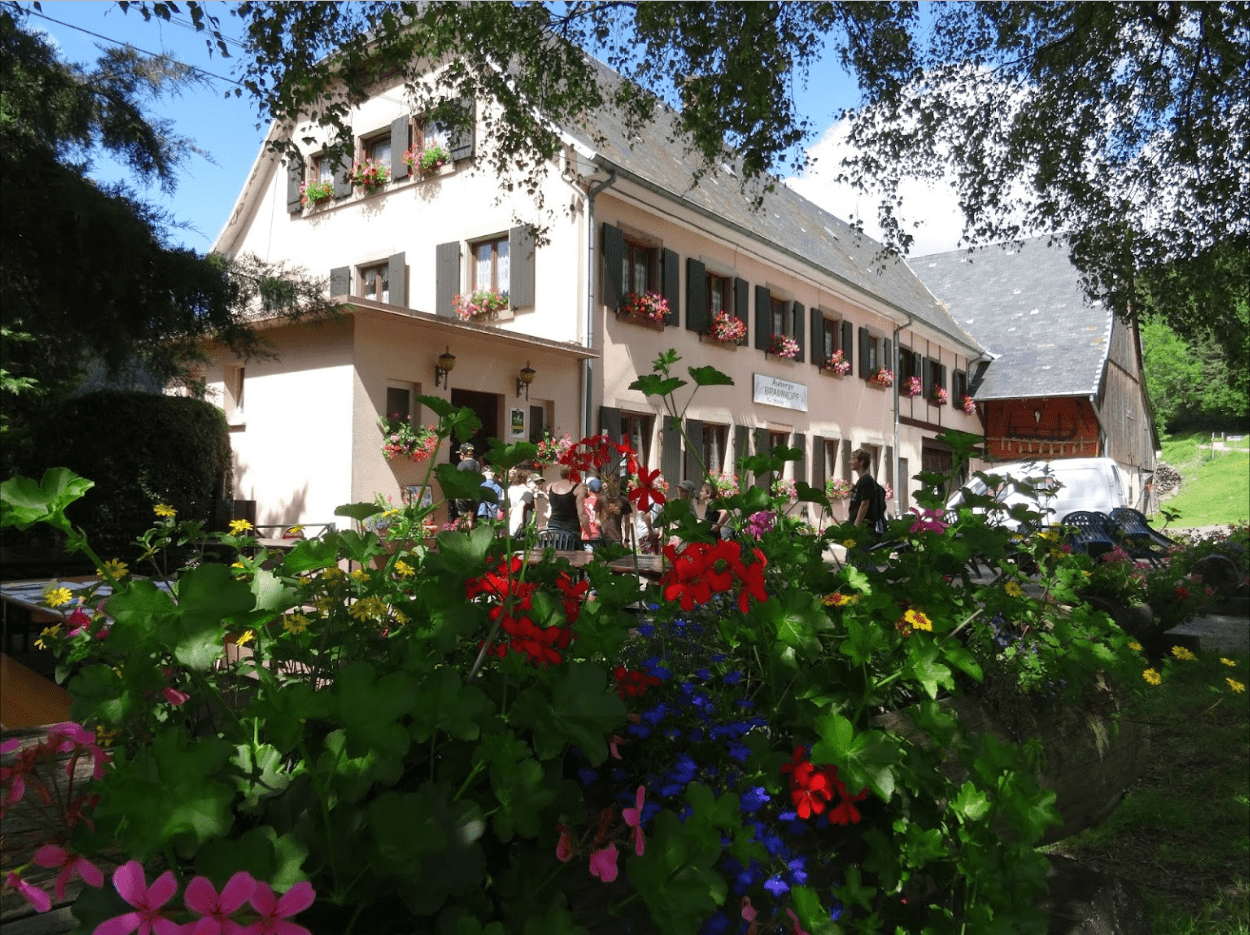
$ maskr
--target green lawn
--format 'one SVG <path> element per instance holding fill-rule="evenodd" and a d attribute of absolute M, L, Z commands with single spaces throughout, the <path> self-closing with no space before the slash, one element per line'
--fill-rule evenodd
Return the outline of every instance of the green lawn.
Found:
<path fill-rule="evenodd" d="M 1175 527 L 1181 527 L 1250 522 L 1250 443 L 1244 440 L 1226 444 L 1242 446 L 1234 450 L 1213 456 L 1210 451 L 1200 452 L 1198 445 L 1211 443 L 1209 433 L 1196 432 L 1167 437 L 1162 442 L 1163 460 L 1183 474 L 1181 493 L 1162 502 L 1163 507 L 1181 512 L 1180 518 L 1171 524 Z"/>

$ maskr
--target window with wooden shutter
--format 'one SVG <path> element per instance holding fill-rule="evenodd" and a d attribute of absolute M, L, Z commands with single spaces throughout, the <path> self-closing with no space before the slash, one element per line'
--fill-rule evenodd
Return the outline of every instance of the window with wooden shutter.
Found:
<path fill-rule="evenodd" d="M 654 423 L 654 416 L 650 414 L 645 414 L 621 412 L 621 429 L 623 440 L 632 447 L 640 465 L 649 468 L 651 461 L 651 445 Z"/>
<path fill-rule="evenodd" d="M 679 324 L 680 300 L 680 261 L 679 256 L 675 251 L 665 248 L 662 252 L 662 293 L 668 305 L 669 309 L 664 322 L 666 326 Z"/>
<path fill-rule="evenodd" d="M 772 300 L 770 290 L 765 286 L 756 285 L 755 290 L 755 339 L 754 346 L 758 349 L 766 351 L 769 349 L 772 323 Z"/>
<path fill-rule="evenodd" d="M 437 245 L 436 249 L 435 292 L 435 314 L 442 317 L 455 317 L 454 300 L 461 287 L 461 273 L 460 269 L 461 247 L 459 240 Z"/>
<path fill-rule="evenodd" d="M 622 414 L 620 408 L 601 406 L 599 412 L 599 430 L 601 434 L 605 434 L 612 443 L 620 443 L 625 437 L 622 433 Z"/>
<path fill-rule="evenodd" d="M 618 310 L 624 291 L 623 263 L 624 241 L 622 230 L 605 222 L 602 227 L 603 277 L 601 296 L 602 303 L 613 311 Z"/>
<path fill-rule="evenodd" d="M 791 334 L 798 346 L 798 351 L 794 360 L 801 363 L 806 361 L 805 330 L 805 307 L 795 300 L 792 304 L 790 319 Z"/>
<path fill-rule="evenodd" d="M 706 333 L 715 314 L 712 308 L 712 300 L 710 284 L 712 277 L 707 274 L 704 264 L 693 257 L 688 257 L 687 265 L 686 328 L 698 334 Z"/>
<path fill-rule="evenodd" d="M 684 477 L 697 483 L 702 481 L 704 467 L 707 463 L 704 453 L 701 448 L 704 424 L 701 420 L 693 419 L 687 419 L 685 425 L 685 435 L 688 442 L 685 453 L 684 468 Z"/>
<path fill-rule="evenodd" d="M 840 349 L 842 350 L 845 362 L 853 367 L 855 359 L 854 345 L 853 343 L 854 327 L 850 321 L 843 320 L 841 324 L 841 342 Z"/>
<path fill-rule="evenodd" d="M 802 453 L 798 460 L 794 462 L 793 473 L 793 480 L 798 481 L 807 482 L 807 477 L 806 473 L 807 469 L 806 436 L 804 433 L 794 433 L 791 443 L 791 447 L 798 449 Z"/>
<path fill-rule="evenodd" d="M 508 289 L 511 307 L 516 308 L 526 308 L 534 306 L 536 286 L 536 250 L 532 231 L 529 226 L 523 225 L 510 229 L 508 237 L 510 270 Z"/>

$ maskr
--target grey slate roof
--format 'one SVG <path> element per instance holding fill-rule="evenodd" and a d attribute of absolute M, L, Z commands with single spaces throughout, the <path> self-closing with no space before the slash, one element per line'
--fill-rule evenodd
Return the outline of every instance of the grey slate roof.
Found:
<path fill-rule="evenodd" d="M 946 303 L 958 324 L 972 333 L 995 356 L 974 393 L 976 400 L 1048 396 L 1091 396 L 1097 392 L 1110 347 L 1112 314 L 1104 304 L 1087 300 L 1063 238 L 1047 247 L 1047 238 L 1036 238 L 1017 245 L 986 247 L 971 253 L 962 250 L 913 258 L 908 261 L 916 273 L 939 299 Z"/>
<path fill-rule="evenodd" d="M 740 179 L 727 170 L 705 174 L 695 186 L 692 166 L 696 157 L 683 158 L 683 142 L 672 142 L 674 113 L 657 103 L 654 120 L 630 139 L 622 120 L 609 108 L 598 113 L 593 128 L 565 129 L 581 143 L 596 151 L 601 163 L 696 210 L 720 220 L 878 298 L 899 311 L 910 315 L 967 347 L 978 348 L 975 339 L 955 321 L 900 258 L 881 259 L 881 243 L 856 232 L 845 222 L 778 182 L 774 190 L 764 195 L 762 207 L 754 211 L 740 187 Z M 599 62 L 605 83 L 622 79 Z"/>

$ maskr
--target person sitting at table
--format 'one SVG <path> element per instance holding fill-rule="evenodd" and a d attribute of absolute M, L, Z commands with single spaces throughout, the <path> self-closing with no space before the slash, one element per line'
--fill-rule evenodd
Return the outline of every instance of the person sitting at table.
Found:
<path fill-rule="evenodd" d="M 546 528 L 550 531 L 568 533 L 580 541 L 585 527 L 585 512 L 584 501 L 587 491 L 586 486 L 570 481 L 571 467 L 567 465 L 560 465 L 560 478 L 549 486 L 547 495 L 550 505 L 550 512 Z"/>
<path fill-rule="evenodd" d="M 602 483 L 600 479 L 592 476 L 586 480 L 585 485 L 587 491 L 583 501 L 585 522 L 583 526 L 582 539 L 588 548 L 592 549 L 598 546 L 601 542 L 602 535 L 599 517 L 599 502 L 602 495 Z"/>
<path fill-rule="evenodd" d="M 598 501 L 601 538 L 605 544 L 623 545 L 627 540 L 629 516 L 633 511 L 629 499 L 619 490 L 614 497 L 609 495 L 608 490 L 601 490 Z"/>

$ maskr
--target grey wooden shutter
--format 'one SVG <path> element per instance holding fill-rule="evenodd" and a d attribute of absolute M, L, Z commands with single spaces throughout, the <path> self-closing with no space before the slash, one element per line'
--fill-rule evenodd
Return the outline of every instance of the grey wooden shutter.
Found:
<path fill-rule="evenodd" d="M 676 485 L 679 481 L 682 463 L 680 422 L 676 417 L 664 416 L 661 441 L 661 458 L 660 462 L 661 472 L 670 485 Z"/>
<path fill-rule="evenodd" d="M 753 454 L 766 454 L 770 451 L 769 440 L 769 431 L 765 428 L 757 428 L 753 430 L 754 440 L 754 447 Z M 768 491 L 771 487 L 771 473 L 767 472 L 758 476 L 752 485 Z"/>
<path fill-rule="evenodd" d="M 442 317 L 454 317 L 454 300 L 460 289 L 460 269 L 461 255 L 459 240 L 436 245 L 435 314 Z"/>
<path fill-rule="evenodd" d="M 860 365 L 859 366 L 859 374 L 861 378 L 867 378 L 871 375 L 869 367 L 869 342 L 871 338 L 867 329 L 863 327 L 858 328 Z"/>
<path fill-rule="evenodd" d="M 623 252 L 623 235 L 620 229 L 605 222 L 602 227 L 603 274 L 602 291 L 602 303 L 615 312 L 619 308 L 623 287 L 622 274 Z"/>
<path fill-rule="evenodd" d="M 351 164 L 349 161 L 346 166 L 336 169 L 333 176 L 334 183 L 333 194 L 334 198 L 338 199 L 351 196 L 353 188 L 350 177 L 351 169 Z"/>
<path fill-rule="evenodd" d="M 474 126 L 475 114 L 474 102 L 472 98 L 466 98 L 461 101 L 462 116 L 458 119 L 451 131 L 449 145 L 452 161 L 473 157 L 474 153 L 475 125 Z"/>
<path fill-rule="evenodd" d="M 529 226 L 525 225 L 509 229 L 509 285 L 508 289 L 510 304 L 513 308 L 523 308 L 532 307 L 535 303 L 536 278 L 535 273 L 535 249 L 532 231 Z"/>
<path fill-rule="evenodd" d="M 346 295 L 350 295 L 350 267 L 345 266 L 332 269 L 330 272 L 330 297 Z"/>
<path fill-rule="evenodd" d="M 531 405 L 529 408 L 530 415 L 529 436 L 529 440 L 535 444 L 542 439 L 546 428 L 545 424 L 546 412 L 545 406 L 541 405 Z"/>
<path fill-rule="evenodd" d="M 925 358 L 923 362 L 923 394 L 927 397 L 932 394 L 933 382 L 933 361 L 929 358 Z"/>
<path fill-rule="evenodd" d="M 769 288 L 758 285 L 755 288 L 755 348 L 767 351 L 770 345 L 771 325 L 771 294 Z"/>
<path fill-rule="evenodd" d="M 299 213 L 302 209 L 301 199 L 302 195 L 301 190 L 304 180 L 305 171 L 302 161 L 288 163 L 287 208 L 289 213 Z"/>
<path fill-rule="evenodd" d="M 794 463 L 793 474 L 794 481 L 802 481 L 807 482 L 806 469 L 807 462 L 806 445 L 806 436 L 802 433 L 793 433 L 791 446 L 798 449 L 803 453 L 799 459 Z"/>
<path fill-rule="evenodd" d="M 703 420 L 686 419 L 686 436 L 688 443 L 685 455 L 685 477 L 697 483 L 702 483 L 705 465 L 700 464 L 704 425 Z"/>
<path fill-rule="evenodd" d="M 813 307 L 809 310 L 811 339 L 811 362 L 820 368 L 827 364 L 827 359 L 825 355 L 825 333 L 826 321 L 819 307 Z"/>
<path fill-rule="evenodd" d="M 939 365 L 939 375 L 938 373 L 939 385 L 943 388 L 947 388 L 947 367 L 944 365 Z"/>
<path fill-rule="evenodd" d="M 664 322 L 666 326 L 680 324 L 680 281 L 679 256 L 675 251 L 665 248 L 662 252 L 662 293 L 669 306 L 669 310 Z"/>
<path fill-rule="evenodd" d="M 853 337 L 854 331 L 854 327 L 850 321 L 844 320 L 841 323 L 841 348 L 843 352 L 845 362 L 853 367 L 855 358 Z"/>
<path fill-rule="evenodd" d="M 705 265 L 691 256 L 687 261 L 686 318 L 686 328 L 697 333 L 706 333 L 710 325 L 710 317 L 707 299 L 707 279 Z"/>
<path fill-rule="evenodd" d="M 886 472 L 885 470 L 886 484 L 889 486 L 894 486 L 894 450 L 892 446 L 886 446 Z M 887 511 L 891 507 L 887 500 Z"/>
<path fill-rule="evenodd" d="M 826 453 L 826 439 L 822 436 L 813 435 L 812 443 L 811 478 L 810 482 L 813 487 L 823 492 L 827 476 Z"/>
<path fill-rule="evenodd" d="M 734 467 L 734 471 L 741 474 L 741 469 L 740 462 L 748 453 L 747 449 L 749 437 L 749 430 L 747 426 L 743 425 L 734 425 L 734 449 L 732 463 Z"/>
<path fill-rule="evenodd" d="M 882 361 L 881 366 L 885 367 L 894 372 L 896 368 L 892 353 L 892 341 L 885 338 L 882 342 Z M 895 376 L 897 380 L 897 374 Z"/>
<path fill-rule="evenodd" d="M 409 147 L 409 119 L 406 115 L 394 120 L 391 125 L 390 132 L 391 162 L 391 178 L 395 180 L 406 178 L 409 173 L 409 168 L 404 159 L 404 155 Z"/>
<path fill-rule="evenodd" d="M 405 254 L 401 252 L 388 257 L 388 274 L 389 304 L 401 307 L 407 307 L 406 284 L 406 271 Z"/>
<path fill-rule="evenodd" d="M 851 440 L 845 439 L 840 442 L 842 473 L 842 478 L 853 482 L 852 459 L 852 453 Z"/>
<path fill-rule="evenodd" d="M 620 443 L 622 439 L 622 426 L 621 409 L 613 407 L 601 406 L 599 412 L 599 420 L 600 432 L 606 434 L 613 443 Z"/>
<path fill-rule="evenodd" d="M 794 361 L 802 363 L 806 361 L 805 328 L 805 307 L 800 303 L 796 301 L 792 303 L 791 320 L 794 338 L 799 349 Z M 813 358 L 816 356 L 814 351 Z"/>
<path fill-rule="evenodd" d="M 739 278 L 734 278 L 734 297 L 733 314 L 746 325 L 749 333 L 750 324 L 749 301 L 749 285 L 746 280 Z"/>

